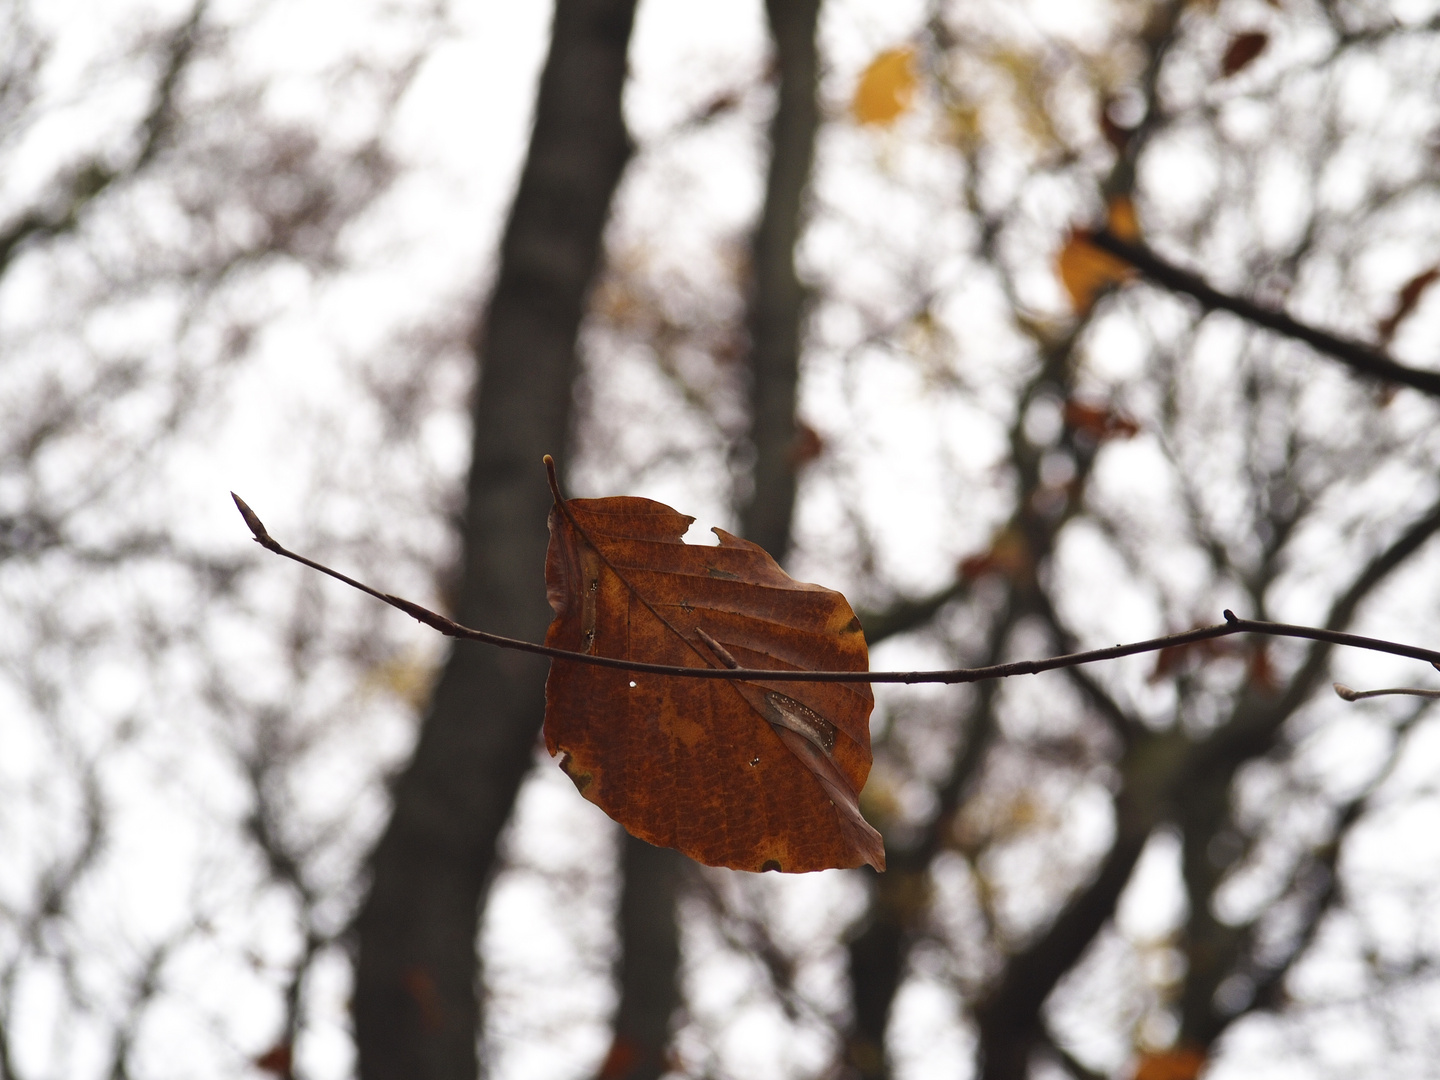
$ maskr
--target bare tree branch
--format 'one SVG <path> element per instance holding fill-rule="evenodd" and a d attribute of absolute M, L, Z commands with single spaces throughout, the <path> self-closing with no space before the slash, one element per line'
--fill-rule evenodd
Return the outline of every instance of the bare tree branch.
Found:
<path fill-rule="evenodd" d="M 0 271 L 1 275 L 26 243 L 55 237 L 73 230 L 87 207 L 118 180 L 139 173 L 154 160 L 166 141 L 174 122 L 177 90 L 195 49 L 207 4 L 205 0 L 198 0 L 187 18 L 170 33 L 163 48 L 163 64 L 153 92 L 150 107 L 138 126 L 139 146 L 131 162 L 118 170 L 97 156 L 71 169 L 47 194 L 45 202 L 23 213 L 0 232 Z"/>
<path fill-rule="evenodd" d="M 1094 245 L 1130 263 L 1150 281 L 1197 300 L 1205 309 L 1228 311 L 1256 325 L 1305 343 L 1320 352 L 1340 361 L 1358 373 L 1411 387 L 1433 396 L 1440 396 L 1440 373 L 1407 367 L 1396 362 L 1370 346 L 1313 327 L 1284 314 L 1214 288 L 1197 275 L 1169 263 L 1142 244 L 1125 241 L 1105 229 L 1088 236 Z"/>

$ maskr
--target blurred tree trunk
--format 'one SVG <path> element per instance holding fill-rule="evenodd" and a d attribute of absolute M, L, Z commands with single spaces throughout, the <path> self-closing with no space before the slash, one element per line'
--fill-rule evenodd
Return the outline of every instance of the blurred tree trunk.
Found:
<path fill-rule="evenodd" d="M 816 30 L 820 0 L 768 0 L 766 7 L 779 77 L 778 98 L 770 129 L 771 159 L 764 204 L 752 242 L 752 282 L 748 314 L 752 392 L 751 437 L 755 449 L 754 488 L 741 511 L 742 533 L 782 559 L 789 547 L 796 486 L 795 409 L 799 349 L 805 312 L 805 292 L 795 273 L 794 253 L 803 223 L 804 195 L 809 182 L 818 127 Z M 655 848 L 626 833 L 622 861 L 624 879 L 619 916 L 621 998 L 614 1026 L 614 1041 L 599 1074 L 601 1080 L 655 1080 L 665 1072 L 670 1018 L 679 1002 L 678 967 L 680 953 L 675 903 L 688 863 L 676 851 Z"/>
<path fill-rule="evenodd" d="M 676 904 L 687 860 L 675 850 L 656 847 L 627 833 L 623 837 L 621 864 L 622 892 L 618 916 L 620 1001 L 614 1023 L 612 1044 L 598 1074 L 599 1080 L 657 1080 L 668 1071 L 667 1062 L 671 1018 L 678 1004 L 680 948 Z"/>
<path fill-rule="evenodd" d="M 783 561 L 791 540 L 791 525 L 796 491 L 795 412 L 799 354 L 807 294 L 796 274 L 794 256 L 803 221 L 804 199 L 811 173 L 820 114 L 816 98 L 818 71 L 816 34 L 820 0 L 767 0 L 766 9 L 779 71 L 778 100 L 769 135 L 772 151 L 764 206 L 752 241 L 751 292 L 747 319 L 750 338 L 751 406 L 750 438 L 755 450 L 753 490 L 741 511 L 742 533 Z"/>
<path fill-rule="evenodd" d="M 550 617 L 541 583 L 550 497 L 540 460 L 545 451 L 563 451 L 569 431 L 578 328 L 597 265 L 611 199 L 632 148 L 620 108 L 636 0 L 557 0 L 549 55 L 542 74 L 530 147 L 501 247 L 499 274 L 479 338 L 473 453 L 464 523 L 463 581 L 456 617 L 465 623 L 532 640 L 542 638 Z M 495 865 L 497 841 L 534 754 L 547 665 L 539 658 L 456 643 L 432 699 L 413 758 L 395 785 L 393 816 L 371 859 L 371 888 L 356 925 L 358 954 L 354 1006 L 360 1075 L 368 1080 L 469 1079 L 477 1074 L 479 964 L 475 944 L 482 901 Z"/>

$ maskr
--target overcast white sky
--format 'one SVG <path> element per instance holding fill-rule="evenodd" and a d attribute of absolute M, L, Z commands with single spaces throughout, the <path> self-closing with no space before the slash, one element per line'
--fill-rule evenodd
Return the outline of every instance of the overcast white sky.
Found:
<path fill-rule="evenodd" d="M 547 44 L 549 5 L 501 0 L 455 0 L 453 34 L 432 51 L 398 111 L 391 143 L 407 167 L 402 179 L 348 239 L 355 266 L 333 281 L 276 280 L 280 317 L 266 324 L 256 359 L 235 382 L 214 431 L 169 465 L 164 498 L 197 542 L 232 551 L 249 547 L 226 493 L 242 492 L 282 540 L 302 533 L 316 514 L 306 441 L 295 432 L 351 395 L 355 361 L 396 328 L 481 298 L 525 146 L 536 78 Z M 603 1052 L 610 990 L 602 968 L 577 966 L 576 956 L 604 954 L 609 870 L 594 868 L 616 831 L 555 769 L 527 785 L 513 842 L 523 870 L 502 880 L 487 916 L 483 939 L 490 976 L 504 990 L 493 1013 L 499 1080 L 561 1080 L 582 1074 Z M 896 580 L 915 592 L 947 580 L 957 555 L 985 544 L 992 521 L 967 506 L 964 536 L 934 503 L 938 456 L 947 437 L 920 378 L 889 369 L 871 373 L 866 408 L 899 420 L 874 424 L 883 435 L 865 469 Z M 243 1058 L 266 1049 L 278 1023 L 273 971 L 295 947 L 283 898 L 267 897 L 220 929 L 221 944 L 254 943 L 255 965 L 217 953 L 188 960 L 176 977 L 194 993 L 196 1008 L 167 1007 L 157 1019 L 150 1061 L 157 1075 L 198 1075 L 237 1052 Z M 764 64 L 765 40 L 759 0 L 641 0 L 625 108 L 642 144 L 720 90 L 751 77 Z M 215 11 L 262 11 L 240 54 L 266 80 L 276 112 L 362 130 L 366 103 L 338 101 L 317 77 L 343 56 L 402 47 L 404 19 L 376 22 L 385 0 L 218 0 Z M 43 0 L 38 12 L 56 31 L 53 98 L 75 103 L 38 131 L 18 170 L 0 180 L 3 201 L 33 188 L 50 169 L 143 105 L 135 85 L 89 66 L 139 20 L 173 18 L 188 6 L 178 0 Z M 156 795 L 154 772 L 136 769 L 119 792 L 130 808 L 115 841 L 131 872 L 111 878 L 114 922 L 132 934 L 181 918 L 197 863 L 230 857 L 218 832 L 176 814 L 177 800 Z M 773 1013 L 746 1000 L 747 976 L 714 942 L 695 941 L 689 990 L 695 1010 L 737 1014 L 727 1052 L 748 1080 L 765 1080 L 817 1062 L 824 1045 L 786 1038 Z M 923 0 L 827 0 L 824 28 L 828 106 L 841 109 L 861 68 L 879 50 L 905 41 L 925 15 Z M 909 986 L 895 1022 L 903 1077 L 964 1076 L 970 1048 L 955 1021 L 955 998 L 922 981 Z M 714 232 L 742 228 L 761 191 L 754 159 L 726 145 L 696 170 L 694 219 L 675 217 L 674 248 L 700 251 Z M 311 991 L 318 1025 L 300 1047 L 302 1065 L 315 1080 L 343 1076 L 352 1064 L 346 1032 L 346 970 L 337 956 L 322 965 Z M 1159 934 L 1178 911 L 1173 840 L 1160 838 L 1127 901 L 1121 922 L 1138 938 Z M 392 714 L 362 731 L 350 753 L 314 779 L 316 797 L 342 800 L 365 786 L 356 776 L 403 753 L 410 730 Z M 853 916 L 858 896 L 837 874 L 784 882 L 782 899 L 795 940 Z M 34 1062 L 61 1058 L 60 993 L 56 983 L 36 991 L 19 1052 Z M 728 523 L 715 485 L 663 476 L 633 493 L 661 498 L 698 517 L 697 530 Z M 170 760 L 211 808 L 242 798 L 213 755 L 178 744 Z M 891 154 L 938 187 L 950 179 L 934 162 L 913 163 L 879 134 L 849 132 L 827 137 L 832 162 Z M 458 477 L 466 465 L 468 434 L 458 407 L 433 418 L 425 449 L 438 470 Z M 1035 0 L 1027 9 L 1036 22 L 1083 40 L 1095 23 L 1098 1 Z M 1140 636 L 1164 628 L 1140 624 L 1151 610 L 1105 588 L 1101 562 L 1091 589 Z M 1316 750 L 1320 757 L 1363 759 L 1373 732 L 1351 728 Z M 568 905 L 545 871 L 576 875 L 598 900 L 585 908 Z M 877 652 L 876 667 L 921 665 L 942 659 L 899 644 Z M 862 177 L 830 181 L 861 204 L 885 198 L 885 187 Z M 533 1013 L 558 1005 L 583 1021 L 544 1037 Z M 976 471 L 996 452 L 994 431 L 978 428 L 965 449 Z M 1079 805 L 1076 828 L 1092 842 L 1109 828 L 1104 813 Z M 841 397 L 836 386 L 815 381 L 806 403 L 823 417 Z M 918 233 L 939 225 L 896 202 L 894 227 Z M 1120 336 L 1098 351 L 1119 371 L 1139 346 Z M 819 995 L 839 984 L 834 956 L 819 962 Z M 865 259 L 819 239 L 808 257 Z M 834 507 L 818 504 L 804 509 L 818 536 Z M 801 570 L 818 576 L 830 555 L 821 538 L 817 554 Z M 417 627 L 414 648 L 435 656 L 439 644 Z M 1434 839 L 1413 827 L 1400 835 L 1418 851 Z M 667 177 L 658 171 L 633 180 L 663 190 Z M 225 1017 L 220 1031 L 204 1027 L 206 1013 Z M 603 471 L 580 471 L 580 483 L 598 483 Z M 1142 474 L 1144 452 L 1135 449 L 1132 473 Z M 360 818 L 376 809 L 356 795 Z M 64 1075 L 83 1076 L 83 1059 Z"/>

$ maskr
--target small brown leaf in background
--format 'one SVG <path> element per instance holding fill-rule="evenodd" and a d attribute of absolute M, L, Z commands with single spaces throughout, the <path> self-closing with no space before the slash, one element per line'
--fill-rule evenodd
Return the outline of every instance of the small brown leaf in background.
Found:
<path fill-rule="evenodd" d="M 697 113 L 697 120 L 707 122 L 735 109 L 741 104 L 742 96 L 740 91 L 732 89 L 721 93 L 708 100 Z"/>
<path fill-rule="evenodd" d="M 915 49 L 906 46 L 881 52 L 874 58 L 861 75 L 851 105 L 851 113 L 856 122 L 865 125 L 888 125 L 909 109 L 914 99 L 919 83 L 915 62 Z"/>
<path fill-rule="evenodd" d="M 700 862 L 739 869 L 799 872 L 867 864 L 884 869 L 883 842 L 861 815 L 857 800 L 871 766 L 868 720 L 874 701 L 868 684 L 711 681 L 635 673 L 555 660 L 546 687 L 545 743 L 583 795 L 644 841 L 679 850 Z M 545 581 L 555 616 L 545 642 L 552 647 L 676 666 L 768 668 L 782 670 L 868 670 L 868 653 L 860 623 L 841 594 L 790 579 L 759 546 L 717 529 L 719 547 L 686 544 L 682 538 L 693 519 L 649 499 L 619 497 L 558 502 L 551 514 Z"/>
<path fill-rule="evenodd" d="M 291 1045 L 287 1042 L 283 1042 L 276 1045 L 254 1059 L 253 1063 L 259 1070 L 283 1077 L 289 1077 L 292 1071 L 293 1063 L 293 1053 Z"/>
<path fill-rule="evenodd" d="M 1100 293 L 1106 288 L 1123 283 L 1134 276 L 1135 270 L 1127 262 L 1095 246 L 1090 240 L 1089 229 L 1072 229 L 1057 259 L 1058 274 L 1077 315 L 1087 313 Z M 1132 200 L 1122 196 L 1111 200 L 1108 207 L 1107 224 L 1109 231 L 1122 240 L 1133 242 L 1140 238 L 1138 218 Z"/>
<path fill-rule="evenodd" d="M 640 1053 L 636 1043 L 617 1033 L 598 1073 L 599 1080 L 623 1080 L 631 1074 L 640 1059 Z"/>
<path fill-rule="evenodd" d="M 1253 690 L 1266 694 L 1272 694 L 1279 690 L 1281 684 L 1279 675 L 1274 666 L 1269 649 L 1262 643 L 1254 643 L 1251 648 L 1247 661 L 1247 676 Z"/>
<path fill-rule="evenodd" d="M 1099 123 L 1102 134 L 1108 143 L 1118 152 L 1123 152 L 1128 144 L 1134 129 L 1122 126 L 1115 120 L 1111 113 L 1111 102 L 1106 101 L 1101 104 Z"/>
<path fill-rule="evenodd" d="M 1206 1057 L 1203 1051 L 1192 1047 L 1180 1047 L 1144 1054 L 1139 1060 L 1133 1080 L 1196 1080 L 1206 1063 Z"/>
<path fill-rule="evenodd" d="M 1136 421 L 1108 404 L 1069 399 L 1064 403 L 1063 416 L 1065 425 L 1072 430 L 1085 435 L 1097 443 L 1117 438 L 1128 439 L 1138 434 L 1142 428 Z"/>
<path fill-rule="evenodd" d="M 1185 670 L 1193 670 L 1213 660 L 1225 658 L 1242 658 L 1245 664 L 1246 677 L 1251 687 L 1262 693 L 1273 693 L 1280 687 L 1281 681 L 1272 659 L 1270 651 L 1263 642 L 1243 643 L 1233 639 L 1215 638 L 1177 646 L 1169 646 L 1157 652 L 1155 666 L 1148 681 L 1153 684 L 1178 674 Z"/>
<path fill-rule="evenodd" d="M 825 449 L 824 439 L 815 429 L 802 421 L 795 422 L 795 432 L 791 445 L 789 457 L 792 467 L 798 469 L 820 457 Z"/>
<path fill-rule="evenodd" d="M 1232 36 L 1222 59 L 1222 72 L 1224 77 L 1230 77 L 1242 70 L 1257 58 L 1268 45 L 1268 34 L 1258 31 L 1251 31 Z"/>
<path fill-rule="evenodd" d="M 1007 577 L 1015 581 L 1023 581 L 1031 572 L 1033 563 L 1028 543 L 1020 530 L 1009 526 L 996 533 L 988 551 L 967 557 L 959 563 L 959 575 L 966 580 L 973 580 L 987 574 L 996 574 Z"/>
<path fill-rule="evenodd" d="M 1207 639 L 1187 644 L 1167 646 L 1157 653 L 1155 667 L 1148 681 L 1153 684 L 1177 674 L 1188 667 L 1194 667 L 1215 658 L 1235 655 L 1235 646 L 1233 642 L 1223 639 Z M 1195 629 L 1201 625 L 1197 623 Z"/>
<path fill-rule="evenodd" d="M 446 1028 L 445 1004 L 440 989 L 432 973 L 422 966 L 417 965 L 406 968 L 401 977 L 401 986 L 418 1010 L 422 1030 L 428 1034 L 437 1034 Z"/>
<path fill-rule="evenodd" d="M 1383 345 L 1388 346 L 1391 342 L 1400 323 L 1416 309 L 1425 292 L 1440 276 L 1440 266 L 1433 266 L 1414 277 L 1403 287 L 1398 295 L 1396 305 L 1391 315 L 1381 321 L 1377 326 L 1377 333 Z"/>

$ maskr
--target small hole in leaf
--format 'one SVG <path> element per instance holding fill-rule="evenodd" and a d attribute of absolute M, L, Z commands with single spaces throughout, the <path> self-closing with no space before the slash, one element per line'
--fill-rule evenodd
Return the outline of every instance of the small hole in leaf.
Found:
<path fill-rule="evenodd" d="M 758 766 L 761 760 L 759 756 L 755 756 L 749 763 L 751 767 Z"/>
<path fill-rule="evenodd" d="M 632 679 L 629 683 L 629 688 L 635 688 L 638 684 Z"/>

